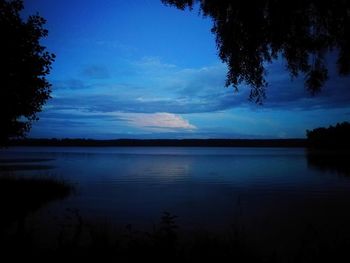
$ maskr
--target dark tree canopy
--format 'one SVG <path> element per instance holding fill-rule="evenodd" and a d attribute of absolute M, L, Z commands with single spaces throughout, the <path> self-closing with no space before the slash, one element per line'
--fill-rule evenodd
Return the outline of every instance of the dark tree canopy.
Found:
<path fill-rule="evenodd" d="M 311 130 L 307 130 L 307 138 L 309 146 L 319 148 L 341 148 L 350 149 L 350 122 L 344 122 L 342 123 L 338 123 L 334 126 L 330 126 L 327 128 L 318 128 Z"/>
<path fill-rule="evenodd" d="M 286 60 L 287 68 L 293 78 L 301 74 L 305 77 L 305 87 L 312 93 L 318 92 L 328 78 L 328 69 L 324 59 L 326 53 L 333 50 L 338 51 L 337 67 L 339 75 L 346 75 L 350 73 L 350 0 L 331 0 L 327 1 L 315 0 L 161 0 L 167 5 L 173 5 L 180 9 L 192 8 L 195 3 L 199 3 L 201 13 L 205 16 L 211 17 L 214 23 L 212 31 L 216 36 L 216 41 L 220 57 L 228 66 L 226 86 L 234 86 L 237 90 L 237 85 L 244 82 L 252 86 L 250 98 L 260 103 L 265 96 L 265 88 L 267 84 L 265 79 L 266 71 L 265 66 L 267 62 L 271 62 L 281 56 Z"/>
<path fill-rule="evenodd" d="M 1 92 L 0 99 L 0 145 L 5 144 L 8 139 L 14 137 L 21 137 L 30 129 L 32 121 L 38 119 L 36 113 L 40 111 L 43 105 L 50 96 L 51 86 L 45 77 L 50 71 L 52 63 L 54 59 L 54 55 L 46 51 L 46 48 L 39 43 L 40 39 L 47 36 L 48 31 L 42 27 L 46 21 L 38 15 L 31 16 L 25 21 L 20 17 L 20 12 L 23 8 L 23 3 L 19 0 L 8 1 L 0 0 L 0 32 L 1 36 L 0 47 L 0 64 L 1 62 L 0 77 Z"/>

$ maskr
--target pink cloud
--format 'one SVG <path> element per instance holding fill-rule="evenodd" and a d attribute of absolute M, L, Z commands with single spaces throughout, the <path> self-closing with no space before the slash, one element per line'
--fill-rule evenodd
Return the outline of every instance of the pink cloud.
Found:
<path fill-rule="evenodd" d="M 134 126 L 142 128 L 165 129 L 180 129 L 193 130 L 197 127 L 191 124 L 190 124 L 188 120 L 184 119 L 182 116 L 175 114 L 163 112 L 161 113 L 152 113 L 148 114 L 144 113 L 122 113 L 118 115 Z"/>

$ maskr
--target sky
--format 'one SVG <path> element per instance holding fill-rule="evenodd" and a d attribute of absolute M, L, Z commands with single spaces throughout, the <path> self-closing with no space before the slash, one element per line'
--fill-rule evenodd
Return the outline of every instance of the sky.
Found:
<path fill-rule="evenodd" d="M 52 85 L 52 97 L 45 105 L 39 116 L 40 120 L 33 124 L 29 137 L 36 138 L 82 138 L 105 139 L 132 138 L 146 139 L 171 138 L 305 138 L 306 130 L 350 120 L 350 78 L 338 77 L 336 73 L 334 53 L 327 57 L 330 69 L 330 78 L 320 94 L 313 96 L 305 90 L 302 76 L 292 81 L 286 69 L 285 61 L 279 59 L 273 63 L 266 65 L 269 85 L 266 91 L 267 98 L 261 106 L 249 101 L 250 88 L 242 84 L 236 93 L 232 87 L 224 87 L 227 68 L 218 57 L 215 40 L 215 36 L 211 33 L 212 21 L 200 15 L 197 9 L 181 11 L 164 5 L 158 0 L 59 0 L 24 0 L 25 9 L 22 16 L 38 13 L 47 20 L 46 27 L 49 31 L 49 36 L 41 43 L 57 56 L 51 71 L 47 78 Z"/>

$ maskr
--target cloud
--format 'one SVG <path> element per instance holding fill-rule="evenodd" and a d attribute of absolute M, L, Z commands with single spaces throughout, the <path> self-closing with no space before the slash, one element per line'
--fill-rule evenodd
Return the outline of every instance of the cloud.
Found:
<path fill-rule="evenodd" d="M 57 120 L 69 120 L 73 121 L 77 120 L 89 122 L 92 121 L 94 122 L 99 121 L 111 121 L 115 122 L 118 121 L 125 122 L 124 118 L 118 118 L 114 115 L 110 113 L 97 113 L 87 112 L 83 110 L 73 109 L 57 109 L 55 108 L 51 109 L 49 108 L 40 113 L 40 119 Z"/>
<path fill-rule="evenodd" d="M 335 72 L 330 71 L 328 80 L 319 94 L 313 95 L 304 88 L 304 76 L 300 76 L 292 80 L 282 59 L 280 59 L 271 64 L 267 65 L 267 69 L 268 73 L 267 78 L 269 85 L 266 89 L 266 98 L 262 106 L 258 106 L 253 102 L 249 102 L 249 95 L 251 88 L 244 84 L 240 84 L 238 93 L 231 87 L 225 89 L 225 82 L 227 70 L 227 65 L 220 63 L 210 66 L 198 68 L 180 68 L 173 65 L 165 64 L 156 58 L 147 58 L 144 63 L 140 63 L 149 70 L 147 71 L 154 74 L 148 77 L 158 80 L 153 87 L 154 91 L 151 95 L 165 93 L 170 95 L 172 99 L 164 100 L 159 95 L 158 100 L 153 97 L 151 99 L 144 95 L 142 101 L 138 101 L 142 107 L 150 112 L 154 109 L 156 111 L 164 110 L 168 112 L 181 113 L 213 112 L 243 107 L 268 109 L 273 108 L 296 110 L 311 110 L 324 107 L 331 108 L 337 108 L 348 107 L 350 99 L 350 77 L 339 77 Z M 328 62 L 330 69 L 334 59 L 330 58 Z M 129 100 L 128 106 L 133 103 Z"/>
<path fill-rule="evenodd" d="M 85 86 L 89 91 L 85 93 L 82 89 L 71 92 L 55 92 L 54 98 L 49 102 L 48 106 L 58 109 L 82 109 L 92 112 L 112 112 L 147 113 L 168 112 L 176 114 L 181 114 L 219 111 L 231 108 L 233 104 L 240 105 L 247 102 L 247 96 L 245 91 L 238 94 L 234 94 L 233 89 L 228 89 L 224 88 L 225 66 L 222 64 L 196 69 L 179 69 L 172 65 L 168 64 L 162 64 L 158 58 L 145 58 L 135 67 L 142 72 L 142 67 L 150 67 L 153 73 L 146 78 L 152 79 L 153 83 L 118 83 L 88 84 L 81 80 L 79 87 Z M 61 86 L 68 87 L 72 86 L 69 80 L 68 83 L 62 83 Z"/>
<path fill-rule="evenodd" d="M 180 115 L 165 112 L 148 114 L 142 113 L 135 113 L 113 112 L 99 113 L 89 112 L 79 109 L 48 109 L 40 113 L 39 126 L 44 125 L 43 128 L 48 132 L 52 133 L 53 130 L 63 132 L 75 133 L 77 132 L 85 134 L 89 133 L 88 129 L 97 130 L 102 133 L 104 130 L 124 132 L 128 131 L 139 132 L 143 131 L 164 133 L 165 132 L 180 132 L 185 133 L 192 132 L 198 128 Z"/>
<path fill-rule="evenodd" d="M 52 82 L 54 91 L 59 90 L 66 90 L 64 89 L 73 90 L 85 89 L 89 88 L 89 85 L 88 85 L 83 81 L 79 79 L 70 79 L 66 80 L 57 80 Z"/>
<path fill-rule="evenodd" d="M 107 68 L 107 67 L 99 65 L 91 65 L 85 68 L 84 68 L 82 72 L 83 76 L 93 79 L 106 79 L 110 77 L 110 74 L 108 69 Z"/>
<path fill-rule="evenodd" d="M 131 64 L 138 68 L 143 69 L 148 71 L 149 70 L 154 71 L 152 70 L 167 69 L 177 69 L 176 65 L 167 63 L 163 63 L 159 57 L 148 56 L 144 56 L 146 57 L 143 57 L 139 60 L 132 62 Z"/>
<path fill-rule="evenodd" d="M 137 127 L 142 128 L 160 129 L 175 130 L 183 129 L 188 130 L 193 130 L 197 128 L 194 125 L 190 124 L 189 121 L 178 115 L 170 113 L 162 112 L 163 113 L 143 114 L 141 113 L 137 114 L 133 114 L 121 113 L 116 115 L 120 118 L 123 118 L 130 124 Z"/>
<path fill-rule="evenodd" d="M 224 88 L 224 82 L 227 69 L 226 65 L 221 63 L 210 66 L 198 68 L 182 68 L 169 64 L 163 64 L 159 58 L 146 57 L 134 63 L 134 70 L 144 77 L 140 78 L 130 78 L 127 82 L 119 83 L 115 79 L 102 83 L 104 84 L 74 79 L 54 83 L 54 88 L 59 86 L 46 107 L 57 110 L 80 110 L 91 114 L 120 112 L 124 113 L 153 114 L 164 112 L 175 114 L 184 114 L 218 112 L 239 108 L 246 108 L 252 110 L 262 110 L 275 109 L 307 111 L 322 108 L 343 108 L 348 107 L 350 99 L 349 87 L 350 83 L 350 78 L 340 78 L 333 74 L 319 95 L 312 96 L 305 90 L 302 77 L 291 81 L 288 72 L 284 71 L 282 60 L 268 66 L 269 73 L 268 77 L 269 85 L 266 90 L 267 98 L 261 107 L 248 101 L 250 88 L 244 85 L 239 86 L 239 92 L 234 92 L 233 88 Z"/>
<path fill-rule="evenodd" d="M 100 112 L 106 113 L 111 112 L 140 113 L 147 113 L 168 112 L 176 114 L 200 113 L 207 112 L 214 112 L 232 108 L 231 107 L 234 100 L 234 93 L 231 98 L 219 95 L 216 98 L 215 95 L 191 98 L 187 97 L 167 98 L 155 98 L 157 99 L 149 98 L 131 98 L 115 95 L 109 95 L 81 95 L 78 97 L 56 97 L 51 100 L 47 106 L 58 110 L 67 109 L 78 109 L 88 111 L 93 113 Z"/>
<path fill-rule="evenodd" d="M 347 78 L 335 76 L 331 76 L 319 93 L 313 95 L 306 90 L 304 86 L 303 79 L 299 78 L 291 83 L 287 78 L 284 81 L 272 82 L 270 86 L 266 89 L 267 94 L 267 98 L 264 104 L 264 107 L 269 108 L 288 109 L 292 110 L 296 109 L 301 110 L 310 110 L 324 108 L 344 108 L 349 106 L 350 96 L 349 90 L 350 82 L 350 78 Z"/>

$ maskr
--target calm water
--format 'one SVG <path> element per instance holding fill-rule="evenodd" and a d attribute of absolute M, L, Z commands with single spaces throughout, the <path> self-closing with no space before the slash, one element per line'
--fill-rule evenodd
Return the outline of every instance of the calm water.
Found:
<path fill-rule="evenodd" d="M 134 147 L 109 148 L 51 147 L 19 147 L 0 152 L 1 174 L 14 173 L 21 176 L 36 175 L 46 175 L 62 178 L 75 185 L 77 192 L 64 200 L 51 203 L 37 213 L 43 218 L 62 218 L 67 208 L 78 209 L 79 213 L 90 220 L 104 220 L 122 225 L 131 224 L 141 228 L 147 228 L 158 222 L 163 211 L 167 211 L 178 216 L 177 221 L 182 228 L 199 228 L 223 230 L 233 224 L 239 224 L 245 227 L 246 231 L 261 237 L 269 237 L 273 228 L 275 235 L 288 233 L 302 224 L 315 223 L 323 226 L 347 224 L 350 218 L 348 211 L 350 207 L 350 177 L 347 177 L 349 169 L 343 167 L 344 163 L 331 162 L 328 166 L 327 159 L 309 158 L 305 149 L 297 148 L 178 148 L 156 147 L 152 148 Z M 350 160 L 347 156 L 343 156 L 344 160 Z"/>

